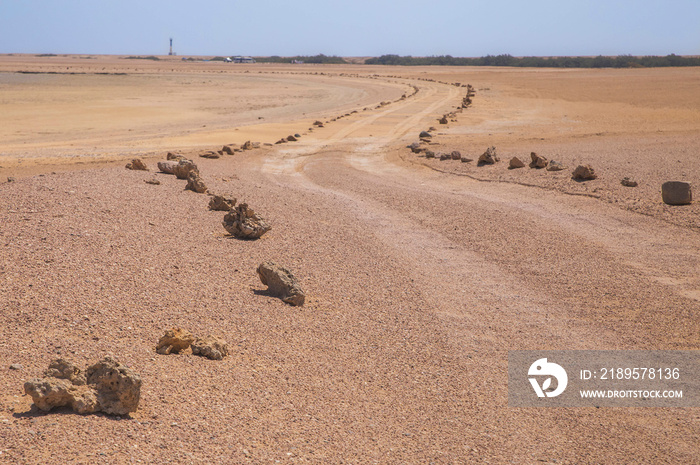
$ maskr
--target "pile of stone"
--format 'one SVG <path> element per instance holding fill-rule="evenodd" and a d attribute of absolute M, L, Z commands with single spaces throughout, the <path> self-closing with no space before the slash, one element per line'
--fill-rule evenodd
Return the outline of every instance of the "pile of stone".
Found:
<path fill-rule="evenodd" d="M 198 193 L 207 193 L 207 188 L 201 176 L 197 165 L 191 160 L 185 159 L 184 157 L 172 158 L 171 160 L 158 162 L 158 169 L 165 174 L 173 174 L 179 179 L 187 180 L 185 190 L 191 190 Z M 170 154 L 167 155 L 170 158 Z"/>
<path fill-rule="evenodd" d="M 193 355 L 199 355 L 214 360 L 221 360 L 229 354 L 227 342 L 210 335 L 204 338 L 196 338 L 187 331 L 177 327 L 165 331 L 156 346 L 156 351 L 158 354 L 165 355 L 186 353 L 190 350 Z"/>
<path fill-rule="evenodd" d="M 475 95 L 475 89 L 469 84 L 467 84 L 467 93 L 465 97 L 463 98 L 461 108 L 468 108 L 472 103 L 472 99 Z"/>
<path fill-rule="evenodd" d="M 31 396 L 35 406 L 46 412 L 57 407 L 69 407 L 80 414 L 101 412 L 114 415 L 124 415 L 137 410 L 140 399 L 141 377 L 128 368 L 110 357 L 106 357 L 100 361 L 90 366 L 83 372 L 71 363 L 63 359 L 53 360 L 44 374 L 44 378 L 28 380 L 24 385 L 25 393 Z"/>

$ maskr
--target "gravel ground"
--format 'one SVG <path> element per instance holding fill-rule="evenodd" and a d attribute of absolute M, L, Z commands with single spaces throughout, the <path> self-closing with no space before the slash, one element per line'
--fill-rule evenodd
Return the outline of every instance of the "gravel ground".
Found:
<path fill-rule="evenodd" d="M 697 463 L 700 426 L 697 409 L 520 409 L 507 406 L 507 351 L 519 349 L 698 349 L 699 341 L 700 240 L 694 227 L 656 215 L 641 215 L 593 197 L 563 195 L 556 189 L 539 189 L 511 183 L 484 182 L 424 168 L 406 156 L 405 142 L 460 97 L 454 87 L 422 82 L 417 97 L 341 121 L 293 145 L 259 149 L 215 160 L 196 159 L 210 192 L 234 195 L 269 220 L 274 229 L 257 241 L 241 241 L 225 235 L 221 213 L 207 210 L 209 196 L 184 190 L 185 182 L 171 176 L 109 167 L 28 177 L 0 185 L 0 374 L 0 461 L 13 463 Z M 83 366 L 109 353 L 141 375 L 143 382 L 140 410 L 127 417 L 81 416 L 62 409 L 47 414 L 36 411 L 22 391 L 23 381 L 40 375 L 54 357 L 66 357 Z M 197 335 L 213 334 L 228 341 L 231 354 L 220 362 L 187 355 L 158 356 L 153 348 L 164 331 L 178 325 Z M 254 272 L 259 263 L 272 259 L 294 271 L 308 295 L 305 307 L 292 307 L 268 295 Z M 601 167 L 603 188 L 618 175 Z M 161 185 L 144 183 L 155 176 Z"/>

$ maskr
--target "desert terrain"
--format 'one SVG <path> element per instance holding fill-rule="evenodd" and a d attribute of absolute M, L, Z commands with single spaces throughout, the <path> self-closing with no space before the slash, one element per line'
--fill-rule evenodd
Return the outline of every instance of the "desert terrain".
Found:
<path fill-rule="evenodd" d="M 700 345 L 700 203 L 674 207 L 661 202 L 661 184 L 671 179 L 700 185 L 700 69 L 547 70 L 476 68 L 280 65 L 137 60 L 109 57 L 0 55 L 0 450 L 0 463 L 560 463 L 700 463 L 700 411 L 696 408 L 511 408 L 507 403 L 508 350 L 645 349 L 696 350 Z M 128 416 L 78 415 L 65 408 L 41 413 L 24 394 L 23 382 L 41 375 L 52 360 L 61 356 L 83 367 L 109 354 L 142 376 L 140 409 Z M 245 202 L 271 224 L 273 229 L 255 242 L 235 239 L 222 226 L 223 212 L 208 210 L 209 196 L 185 190 L 185 182 L 155 168 L 172 151 L 195 161 L 209 190 Z M 156 355 L 157 340 L 172 326 L 227 340 L 230 354 L 219 362 L 192 355 Z M 306 293 L 306 305 L 295 308 L 268 294 L 255 271 L 267 259 L 292 269 Z M 564 164 L 565 170 L 507 169 L 513 155 L 528 163 L 531 151 Z M 459 151 L 468 162 L 427 157 L 406 148 L 433 126 L 432 137 L 421 146 L 437 153 Z M 215 159 L 198 157 L 204 152 L 250 141 L 260 146 Z M 577 164 L 592 164 L 598 178 L 581 183 L 570 178 Z M 501 161 L 477 167 L 478 156 L 494 145 Z M 128 171 L 123 165 L 138 156 L 151 171 Z M 473 104 L 458 112 L 467 90 L 462 84 L 474 86 Z M 623 176 L 638 182 L 637 188 L 620 185 Z M 295 133 L 298 141 L 274 144 Z M 453 112 L 446 125 L 437 120 Z"/>

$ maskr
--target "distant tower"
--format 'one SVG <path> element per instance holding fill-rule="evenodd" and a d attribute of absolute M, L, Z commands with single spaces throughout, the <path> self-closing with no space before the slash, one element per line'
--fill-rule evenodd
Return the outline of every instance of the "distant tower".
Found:
<path fill-rule="evenodd" d="M 170 38 L 170 46 L 169 55 L 172 56 L 173 54 L 172 46 L 173 40 L 174 39 Z"/>

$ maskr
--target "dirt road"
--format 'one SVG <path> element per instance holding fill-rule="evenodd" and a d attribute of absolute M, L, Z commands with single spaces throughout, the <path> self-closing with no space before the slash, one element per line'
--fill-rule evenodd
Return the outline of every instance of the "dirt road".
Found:
<path fill-rule="evenodd" d="M 211 191 L 234 194 L 272 222 L 273 230 L 257 242 L 238 241 L 224 235 L 220 214 L 206 210 L 208 197 L 183 190 L 184 182 L 159 174 L 160 187 L 143 183 L 154 174 L 108 168 L 32 177 L 2 185 L 2 314 L 0 357 L 4 365 L 21 362 L 24 370 L 4 372 L 0 457 L 26 463 L 48 462 L 313 463 L 697 463 L 700 440 L 698 409 L 512 408 L 507 405 L 507 351 L 523 349 L 697 349 L 700 344 L 700 237 L 694 229 L 619 208 L 595 198 L 503 182 L 483 182 L 430 169 L 407 155 L 406 145 L 462 99 L 460 88 L 435 82 L 406 80 L 420 89 L 415 96 L 335 121 L 295 142 L 213 160 L 196 159 Z M 68 356 L 81 364 L 110 352 L 143 375 L 142 407 L 129 419 L 36 413 L 19 394 L 22 379 L 38 375 L 55 355 Z M 235 350 L 220 363 L 188 356 L 157 356 L 152 348 L 164 330 L 175 325 L 224 337 Z M 253 270 L 268 258 L 283 263 L 297 274 L 308 294 L 306 306 L 294 309 L 266 295 Z M 468 127 L 470 115 L 465 111 L 459 122 Z"/>

